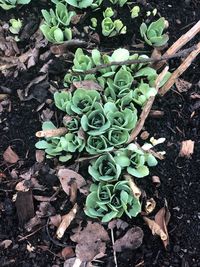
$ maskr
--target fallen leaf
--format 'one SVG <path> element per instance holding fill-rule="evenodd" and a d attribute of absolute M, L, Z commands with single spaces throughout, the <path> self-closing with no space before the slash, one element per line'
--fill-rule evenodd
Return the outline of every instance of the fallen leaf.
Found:
<path fill-rule="evenodd" d="M 35 197 L 33 198 L 40 202 L 49 202 L 54 201 L 58 198 L 55 197 L 51 198 L 53 197 L 42 196 L 36 195 L 32 196 Z"/>
<path fill-rule="evenodd" d="M 182 141 L 180 150 L 179 155 L 181 157 L 185 157 L 190 158 L 193 153 L 194 149 L 194 141 L 190 140 L 184 140 L 186 141 Z"/>
<path fill-rule="evenodd" d="M 175 83 L 176 87 L 179 92 L 185 92 L 187 91 L 191 88 L 192 84 L 187 81 L 186 81 L 182 79 L 178 78 Z"/>
<path fill-rule="evenodd" d="M 74 219 L 78 209 L 78 207 L 77 202 L 70 211 L 69 213 L 63 216 L 62 215 L 62 220 L 56 232 L 56 235 L 58 239 L 61 239 L 63 236 L 67 228 L 68 228 L 72 221 Z"/>
<path fill-rule="evenodd" d="M 71 185 L 75 181 L 80 192 L 82 192 L 82 189 L 81 188 L 86 185 L 86 181 L 85 180 L 81 175 L 74 171 L 66 168 L 62 169 L 61 168 L 58 172 L 58 177 L 61 183 L 63 189 L 67 195 L 70 195 L 70 191 Z"/>
<path fill-rule="evenodd" d="M 159 210 L 155 216 L 155 221 L 161 228 L 165 233 L 167 237 L 167 239 L 166 240 L 162 240 L 165 247 L 166 248 L 169 243 L 169 237 L 167 227 L 168 224 L 171 216 L 167 206 L 166 204 L 164 207 Z"/>
<path fill-rule="evenodd" d="M 14 152 L 10 146 L 4 151 L 3 156 L 4 160 L 8 163 L 13 164 L 17 163 L 17 162 L 19 159 L 18 155 Z"/>
<path fill-rule="evenodd" d="M 12 244 L 12 240 L 10 240 L 6 239 L 8 240 L 3 240 L 0 244 L 0 248 L 2 246 L 6 249 Z"/>
<path fill-rule="evenodd" d="M 140 227 L 134 226 L 126 232 L 126 233 L 123 237 L 116 240 L 113 246 L 113 248 L 116 252 L 120 252 L 124 250 L 129 249 L 134 250 L 141 246 L 143 239 L 144 234 L 143 233 L 142 229 Z"/>
<path fill-rule="evenodd" d="M 73 82 L 72 84 L 75 88 L 75 89 L 79 88 L 89 90 L 93 90 L 102 91 L 103 89 L 98 83 L 92 80 L 83 80 L 85 81 L 81 81 Z"/>
<path fill-rule="evenodd" d="M 79 244 L 76 245 L 76 256 L 82 261 L 91 262 L 95 257 L 96 259 L 105 255 L 106 247 L 106 241 L 109 241 L 109 237 L 107 232 L 106 231 L 103 226 L 98 223 L 93 223 L 89 221 L 86 227 L 82 229 L 79 227 L 76 233 L 70 237 L 72 241 L 73 241 Z"/>
<path fill-rule="evenodd" d="M 65 260 L 69 258 L 71 258 L 75 256 L 74 250 L 70 247 L 66 247 L 62 249 L 61 254 L 61 255 L 63 258 Z"/>

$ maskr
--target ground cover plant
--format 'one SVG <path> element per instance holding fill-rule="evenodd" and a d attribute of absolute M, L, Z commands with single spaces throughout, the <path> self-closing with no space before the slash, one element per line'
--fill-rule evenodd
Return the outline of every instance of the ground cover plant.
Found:
<path fill-rule="evenodd" d="M 31 1 L 0 1 L 1 28 L 0 63 L 0 127 L 1 137 L 0 148 L 1 152 L 0 177 L 0 265 L 5 266 L 159 266 L 186 266 L 191 263 L 198 267 L 198 156 L 199 132 L 198 91 L 199 85 L 197 75 L 199 66 L 196 57 L 200 50 L 197 38 L 189 42 L 188 49 L 181 49 L 182 44 L 187 42 L 199 32 L 198 13 L 193 9 L 198 5 L 195 1 L 190 8 L 185 2 L 177 5 L 170 2 L 166 4 L 146 1 L 71 1 L 45 0 L 38 3 Z M 172 9 L 178 11 L 180 5 L 186 14 L 172 13 Z M 194 61 L 181 79 L 178 77 Z M 184 32 L 180 40 L 168 49 Z M 176 29 L 180 26 L 180 32 Z"/>

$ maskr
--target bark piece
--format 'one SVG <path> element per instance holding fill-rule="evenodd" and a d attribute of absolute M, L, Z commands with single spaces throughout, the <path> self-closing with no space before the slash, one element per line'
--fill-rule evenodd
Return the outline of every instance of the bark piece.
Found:
<path fill-rule="evenodd" d="M 21 226 L 22 226 L 29 220 L 34 216 L 34 209 L 33 200 L 32 191 L 28 191 L 26 192 L 19 192 L 17 193 L 17 197 L 15 205 L 16 205 L 17 213 L 20 227 Z"/>

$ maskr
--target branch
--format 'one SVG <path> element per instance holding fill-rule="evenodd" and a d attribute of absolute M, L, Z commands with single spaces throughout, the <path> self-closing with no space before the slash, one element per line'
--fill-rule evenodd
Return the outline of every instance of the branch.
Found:
<path fill-rule="evenodd" d="M 159 91 L 159 94 L 163 96 L 174 84 L 175 83 L 177 78 L 185 72 L 191 64 L 193 60 L 197 57 L 200 52 L 200 41 L 197 45 L 197 48 L 188 55 L 187 57 L 182 63 L 172 74 L 169 79 Z"/>
<path fill-rule="evenodd" d="M 195 36 L 200 32 L 200 19 L 192 28 L 178 39 L 164 54 L 165 57 L 170 56 L 174 54 L 179 50 L 186 44 Z M 162 67 L 165 63 L 164 61 L 157 63 L 156 65 L 156 69 L 158 69 Z"/>
<path fill-rule="evenodd" d="M 107 64 L 102 64 L 90 69 L 83 72 L 84 71 L 72 71 L 73 76 L 74 75 L 87 74 L 93 74 L 102 69 L 113 66 L 119 66 L 135 64 L 146 63 L 153 62 L 157 62 L 170 59 L 175 58 L 186 56 L 192 51 L 196 48 L 196 46 L 192 46 L 192 47 L 185 49 L 176 53 L 177 54 L 169 55 L 164 55 L 158 58 L 159 57 L 157 57 L 142 59 L 119 61 L 114 61 Z"/>
<path fill-rule="evenodd" d="M 155 99 L 155 96 L 153 96 L 149 98 L 144 107 L 141 114 L 136 126 L 132 132 L 128 141 L 128 143 L 131 143 L 138 135 L 142 129 L 144 125 L 145 121 L 148 116 L 152 106 Z M 155 87 L 158 92 L 159 85 L 163 79 L 163 78 L 166 74 L 169 68 L 167 65 L 163 70 L 158 76 L 155 82 Z"/>

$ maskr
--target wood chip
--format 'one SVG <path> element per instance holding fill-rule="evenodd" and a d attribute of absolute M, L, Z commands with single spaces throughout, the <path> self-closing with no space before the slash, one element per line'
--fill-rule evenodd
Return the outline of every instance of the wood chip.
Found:
<path fill-rule="evenodd" d="M 17 193 L 17 197 L 15 205 L 16 205 L 17 213 L 19 221 L 19 225 L 22 226 L 29 220 L 34 216 L 34 210 L 33 199 L 32 192 L 30 191 L 26 192 L 19 192 Z"/>
<path fill-rule="evenodd" d="M 180 153 L 179 151 L 179 156 L 182 157 L 190 158 L 194 151 L 194 141 L 190 140 L 184 140 L 186 141 L 182 141 L 181 146 Z"/>
<path fill-rule="evenodd" d="M 63 236 L 67 228 L 68 228 L 72 221 L 74 219 L 78 209 L 78 207 L 77 202 L 73 207 L 70 212 L 62 217 L 62 220 L 56 232 L 56 235 L 58 239 L 61 239 Z"/>

